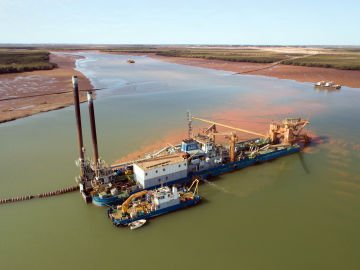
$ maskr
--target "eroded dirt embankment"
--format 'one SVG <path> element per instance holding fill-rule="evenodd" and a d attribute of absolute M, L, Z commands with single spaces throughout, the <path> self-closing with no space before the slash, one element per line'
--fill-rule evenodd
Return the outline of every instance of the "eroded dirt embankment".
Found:
<path fill-rule="evenodd" d="M 62 108 L 73 104 L 73 95 L 71 92 L 63 94 L 56 94 L 57 93 L 72 90 L 72 75 L 77 75 L 79 80 L 79 89 L 91 89 L 92 86 L 89 80 L 80 72 L 74 70 L 76 59 L 82 57 L 66 54 L 62 54 L 50 53 L 50 62 L 58 64 L 58 68 L 52 70 L 34 71 L 21 73 L 7 74 L 0 75 L 0 100 L 13 97 L 25 97 L 30 95 L 47 94 L 44 96 L 39 96 L 28 98 L 15 99 L 4 101 L 0 101 L 0 123 L 9 121 L 39 113 Z M 86 101 L 86 92 L 80 93 L 80 102 Z M 46 95 L 55 93 L 55 95 Z"/>

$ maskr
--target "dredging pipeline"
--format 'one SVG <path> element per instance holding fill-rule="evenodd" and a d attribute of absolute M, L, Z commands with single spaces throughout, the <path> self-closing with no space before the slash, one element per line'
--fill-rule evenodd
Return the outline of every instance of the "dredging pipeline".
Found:
<path fill-rule="evenodd" d="M 15 197 L 7 199 L 0 199 L 0 204 L 12 203 L 22 201 L 30 200 L 40 198 L 44 198 L 51 197 L 67 193 L 75 191 L 79 189 L 79 186 L 71 186 L 73 187 L 69 187 L 58 190 L 52 192 L 42 193 L 34 195 L 30 195 L 19 197 Z"/>

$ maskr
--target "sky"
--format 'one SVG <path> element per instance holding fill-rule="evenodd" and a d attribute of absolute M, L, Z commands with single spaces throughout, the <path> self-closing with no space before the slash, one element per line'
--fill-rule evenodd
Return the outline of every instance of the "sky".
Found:
<path fill-rule="evenodd" d="M 25 43 L 29 44 L 46 43 L 54 44 L 58 43 L 75 44 L 228 44 L 243 45 L 247 44 L 258 45 L 360 45 L 360 0 L 327 1 L 317 0 L 271 0 L 246 1 L 240 0 L 184 0 L 180 1 L 166 0 L 104 0 L 100 1 L 90 0 L 0 0 L 0 43 Z"/>

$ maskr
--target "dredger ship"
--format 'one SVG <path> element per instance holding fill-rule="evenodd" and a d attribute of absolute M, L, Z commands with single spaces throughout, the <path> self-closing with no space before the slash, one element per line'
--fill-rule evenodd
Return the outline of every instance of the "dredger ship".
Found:
<path fill-rule="evenodd" d="M 84 150 L 82 142 L 82 135 L 79 100 L 78 100 L 77 79 L 73 77 L 75 108 L 76 115 L 80 157 L 77 162 L 82 174 L 76 179 L 80 187 L 80 191 L 84 200 L 98 206 L 110 206 L 123 203 L 130 196 L 144 190 L 152 190 L 160 187 L 191 183 L 195 179 L 206 179 L 242 168 L 274 159 L 300 151 L 304 145 L 310 141 L 309 137 L 301 132 L 310 121 L 299 118 L 288 118 L 280 122 L 271 122 L 268 134 L 264 135 L 259 133 L 219 123 L 209 120 L 192 116 L 188 112 L 188 137 L 176 145 L 167 146 L 154 154 L 149 154 L 142 159 L 131 161 L 126 163 L 109 166 L 99 157 L 98 152 L 95 119 L 92 93 L 88 91 L 88 98 L 89 112 L 92 136 L 94 157 L 92 161 L 84 158 Z M 194 136 L 192 132 L 192 123 L 194 119 L 211 125 L 201 133 Z M 239 142 L 237 132 L 247 133 L 257 137 L 253 139 Z M 216 143 L 217 136 L 225 136 L 229 139 L 229 143 L 225 145 Z M 217 132 L 218 126 L 232 131 L 229 132 Z"/>

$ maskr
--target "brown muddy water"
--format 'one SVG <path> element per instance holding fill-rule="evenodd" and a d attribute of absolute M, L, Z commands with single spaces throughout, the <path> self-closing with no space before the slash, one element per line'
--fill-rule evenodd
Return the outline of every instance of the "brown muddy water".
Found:
<path fill-rule="evenodd" d="M 130 65 L 125 62 L 129 56 L 83 53 L 86 58 L 77 61 L 78 69 L 90 78 L 96 88 L 104 87 L 108 89 L 98 94 L 95 106 L 100 154 L 109 163 L 149 145 L 167 141 L 174 131 L 186 135 L 185 113 L 189 109 L 196 115 L 259 131 L 266 131 L 269 120 L 292 116 L 311 117 L 310 133 L 316 135 L 315 143 L 306 151 L 218 177 L 200 186 L 200 195 L 204 198 L 200 205 L 153 219 L 143 228 L 133 231 L 112 226 L 104 209 L 85 204 L 77 192 L 51 198 L 1 205 L 0 246 L 1 269 L 141 269 L 359 269 L 360 228 L 360 138 L 360 90 L 344 87 L 339 91 L 329 92 L 316 91 L 311 84 L 263 77 L 235 75 L 231 73 L 167 63 L 141 56 L 133 56 L 137 64 Z M 1 165 L 0 198 L 40 193 L 74 185 L 74 177 L 80 173 L 74 164 L 77 154 L 74 108 L 70 108 L 44 113 L 0 125 Z M 81 105 L 87 154 L 91 155 L 91 147 L 87 106 Z"/>

